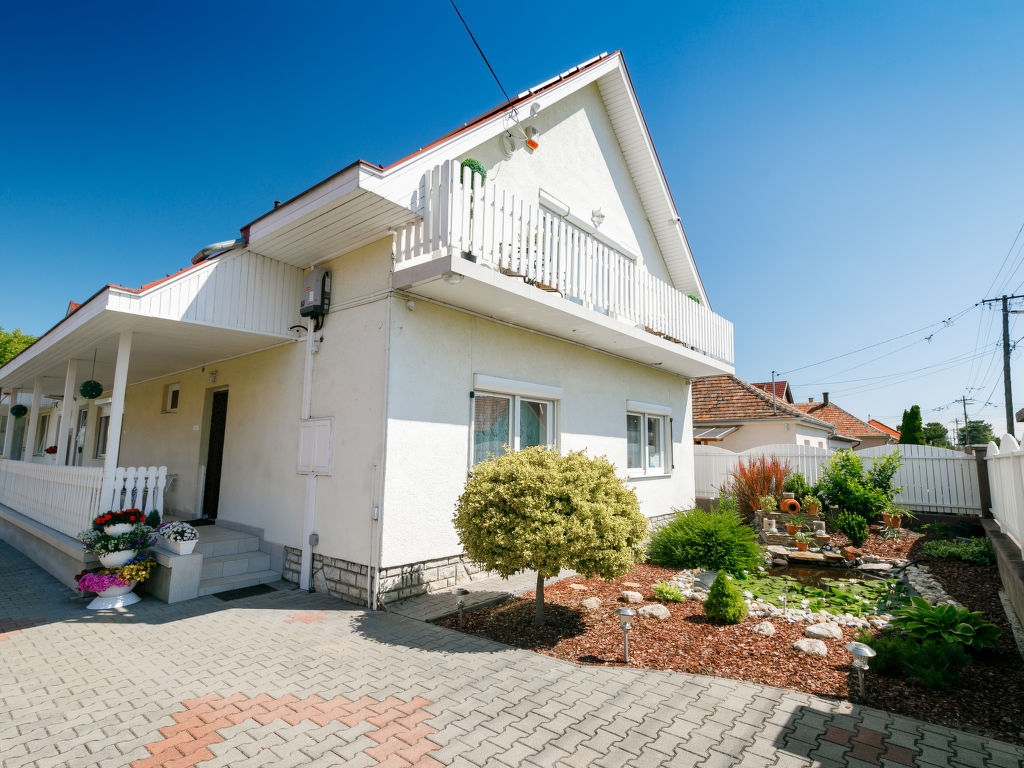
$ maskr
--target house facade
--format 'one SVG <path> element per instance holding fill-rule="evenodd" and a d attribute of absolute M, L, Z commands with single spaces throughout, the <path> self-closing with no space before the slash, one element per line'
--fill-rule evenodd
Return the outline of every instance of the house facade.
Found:
<path fill-rule="evenodd" d="M 26 434 L 38 432 L 45 397 L 51 397 L 56 454 L 16 458 L 16 435 L 9 429 L 0 463 L 0 530 L 64 578 L 80 569 L 70 537 L 98 511 L 132 498 L 126 477 L 136 477 L 166 516 L 215 521 L 214 529 L 243 532 L 259 540 L 258 581 L 280 576 L 370 606 L 475 578 L 478 568 L 465 560 L 452 523 L 454 507 L 474 464 L 492 454 L 537 444 L 607 456 L 636 490 L 643 513 L 652 519 L 694 502 L 691 379 L 732 372 L 732 326 L 712 312 L 623 62 L 618 52 L 577 66 L 387 168 L 357 162 L 241 228 L 241 237 L 200 251 L 190 268 L 136 290 L 108 284 L 0 370 L 2 390 L 30 402 Z M 242 555 L 212 549 L 200 555 L 198 594 L 243 584 L 228 574 Z M 87 401 L 80 392 L 86 378 L 102 383 L 101 396 Z M 63 488 L 60 510 L 41 499 Z M 300 315 L 300 299 L 316 311 Z"/>

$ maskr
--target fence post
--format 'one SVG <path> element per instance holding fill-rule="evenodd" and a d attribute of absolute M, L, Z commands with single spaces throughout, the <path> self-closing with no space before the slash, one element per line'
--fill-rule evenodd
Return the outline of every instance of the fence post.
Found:
<path fill-rule="evenodd" d="M 976 444 L 971 446 L 977 465 L 980 501 L 981 505 L 981 516 L 984 518 L 993 518 L 991 510 L 992 504 L 990 483 L 986 460 L 986 456 L 988 449 L 988 444 Z"/>

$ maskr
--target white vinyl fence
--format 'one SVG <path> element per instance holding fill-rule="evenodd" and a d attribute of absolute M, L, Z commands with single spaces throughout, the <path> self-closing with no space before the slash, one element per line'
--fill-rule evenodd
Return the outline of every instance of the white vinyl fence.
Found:
<path fill-rule="evenodd" d="M 1019 547 L 1024 546 L 1024 489 L 1024 452 L 1012 435 L 1004 434 L 1000 440 L 1000 446 L 996 446 L 994 442 L 989 442 L 986 456 L 989 475 L 993 515 L 999 522 L 1004 532 L 1016 541 Z"/>
<path fill-rule="evenodd" d="M 903 489 L 893 500 L 896 505 L 913 511 L 971 515 L 981 515 L 981 501 L 975 457 L 954 450 L 918 445 L 888 445 L 856 452 L 869 468 L 873 458 L 897 451 L 901 454 L 901 465 L 892 482 Z M 731 473 L 738 463 L 762 455 L 775 456 L 788 463 L 793 471 L 800 471 L 812 486 L 820 479 L 822 468 L 828 462 L 832 452 L 828 449 L 788 444 L 758 446 L 739 453 L 712 446 L 695 446 L 695 478 L 696 496 L 713 498 L 728 481 Z"/>

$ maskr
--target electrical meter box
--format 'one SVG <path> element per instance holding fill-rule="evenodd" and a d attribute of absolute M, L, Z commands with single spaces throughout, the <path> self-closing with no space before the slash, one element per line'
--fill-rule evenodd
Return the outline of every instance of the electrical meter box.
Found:
<path fill-rule="evenodd" d="M 330 307 L 331 273 L 326 269 L 319 267 L 311 270 L 303 279 L 303 287 L 300 305 L 300 315 L 304 317 L 317 317 L 326 315 Z"/>

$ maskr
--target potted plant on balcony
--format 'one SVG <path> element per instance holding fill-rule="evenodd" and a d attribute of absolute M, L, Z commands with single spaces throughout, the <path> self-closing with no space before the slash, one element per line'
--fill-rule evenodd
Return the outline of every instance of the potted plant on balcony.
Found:
<path fill-rule="evenodd" d="M 198 530 L 185 522 L 176 521 L 163 523 L 157 530 L 163 540 L 162 544 L 177 554 L 191 554 L 198 541 Z"/>

